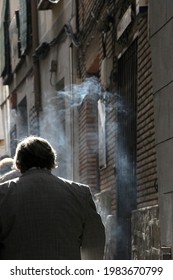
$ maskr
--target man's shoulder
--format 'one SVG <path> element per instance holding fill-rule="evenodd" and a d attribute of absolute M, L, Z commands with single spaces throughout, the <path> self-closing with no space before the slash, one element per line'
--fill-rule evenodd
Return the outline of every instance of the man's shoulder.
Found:
<path fill-rule="evenodd" d="M 12 193 L 15 189 L 15 185 L 16 186 L 19 179 L 20 178 L 16 178 L 14 179 L 8 180 L 4 182 L 0 183 L 0 203 L 3 199 L 4 198 L 5 198 L 8 193 L 12 191 Z"/>
<path fill-rule="evenodd" d="M 0 189 L 6 189 L 7 188 L 8 189 L 13 186 L 16 185 L 19 180 L 19 177 L 15 177 L 17 178 L 10 179 L 8 178 L 5 180 L 0 181 Z"/>
<path fill-rule="evenodd" d="M 88 187 L 86 188 L 90 187 L 86 184 L 71 180 L 61 177 L 58 176 L 57 178 L 63 182 L 71 185 L 76 185 L 82 187 Z"/>
<path fill-rule="evenodd" d="M 19 175 L 20 177 L 20 173 L 16 170 L 12 170 L 2 176 L 0 178 L 0 183 L 3 183 L 14 180 L 14 182 L 16 178 L 18 180 Z"/>
<path fill-rule="evenodd" d="M 72 187 L 73 188 L 78 189 L 82 191 L 83 189 L 83 191 L 87 191 L 89 190 L 89 186 L 86 184 L 78 182 L 71 180 L 61 177 L 58 176 L 57 178 L 59 181 L 60 182 L 65 185 L 68 186 Z"/>

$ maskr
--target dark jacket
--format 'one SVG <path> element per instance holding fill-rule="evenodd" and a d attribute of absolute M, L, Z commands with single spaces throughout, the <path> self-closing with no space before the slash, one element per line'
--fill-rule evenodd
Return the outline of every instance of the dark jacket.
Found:
<path fill-rule="evenodd" d="M 6 259 L 10 260 L 19 259 L 23 260 L 31 259 L 80 260 L 82 255 L 82 259 L 103 259 L 105 236 L 104 227 L 100 217 L 97 212 L 88 186 L 68 181 L 64 179 L 52 175 L 50 171 L 41 169 L 31 169 L 18 178 L 6 182 L 0 185 L 0 259 Z"/>

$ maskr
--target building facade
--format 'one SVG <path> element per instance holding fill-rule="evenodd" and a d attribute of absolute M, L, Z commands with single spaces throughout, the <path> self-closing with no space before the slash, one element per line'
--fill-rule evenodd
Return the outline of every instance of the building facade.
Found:
<path fill-rule="evenodd" d="M 78 26 L 81 42 L 78 52 L 79 64 L 78 74 L 83 79 L 89 76 L 97 76 L 101 85 L 95 101 L 95 110 L 88 110 L 87 100 L 80 109 L 80 114 L 86 118 L 80 118 L 87 125 L 89 131 L 91 121 L 93 130 L 97 131 L 97 138 L 88 132 L 88 141 L 85 142 L 87 148 L 89 141 L 96 141 L 98 159 L 95 163 L 92 159 L 95 151 L 89 150 L 86 155 L 83 142 L 80 151 L 81 163 L 85 157 L 86 166 L 80 165 L 80 173 L 82 178 L 87 173 L 89 178 L 94 178 L 93 187 L 98 185 L 99 193 L 95 195 L 100 205 L 102 215 L 105 219 L 105 223 L 108 230 L 107 234 L 114 245 L 113 251 L 109 248 L 107 257 L 125 259 L 145 259 L 160 258 L 159 218 L 158 197 L 157 169 L 155 139 L 154 108 L 152 77 L 151 48 L 148 33 L 149 27 L 148 22 L 148 1 L 79 1 L 79 17 Z M 86 140 L 86 131 L 81 129 L 81 140 L 84 132 Z M 101 115 L 102 123 L 97 120 Z M 88 166 L 88 157 L 91 162 Z M 93 115 L 91 120 L 91 111 Z"/>
<path fill-rule="evenodd" d="M 73 135 L 72 126 L 74 115 L 69 105 L 72 95 L 72 91 L 69 85 L 73 83 L 73 54 L 71 48 L 71 40 L 65 31 L 64 25 L 69 25 L 71 29 L 75 27 L 75 7 L 73 1 L 54 1 L 60 3 L 52 3 L 48 1 L 11 1 L 7 0 L 2 2 L 2 13 L 1 34 L 5 39 L 1 41 L 1 56 L 3 57 L 1 65 L 1 74 L 4 85 L 8 85 L 10 94 L 10 105 L 16 120 L 11 128 L 10 134 L 12 155 L 14 155 L 15 148 L 18 141 L 22 138 L 30 134 L 45 137 L 50 141 L 57 151 L 60 164 L 58 172 L 62 176 L 73 177 L 72 149 Z M 68 86 L 67 94 L 63 91 Z"/>
<path fill-rule="evenodd" d="M 173 223 L 172 208 L 172 164 L 173 160 L 172 151 L 172 106 L 173 102 L 172 95 L 172 87 L 173 77 L 172 73 L 173 65 L 173 56 L 172 49 L 173 41 L 171 36 L 173 28 L 173 2 L 169 0 L 165 2 L 153 0 L 150 4 L 149 18 L 150 20 L 150 29 L 149 36 L 151 45 L 152 61 L 153 92 L 154 96 L 155 131 L 157 161 L 158 177 L 160 224 L 160 231 L 162 255 L 168 255 L 172 260 L 173 232 L 172 227 Z M 161 17 L 157 17 L 158 13 L 162 15 Z"/>

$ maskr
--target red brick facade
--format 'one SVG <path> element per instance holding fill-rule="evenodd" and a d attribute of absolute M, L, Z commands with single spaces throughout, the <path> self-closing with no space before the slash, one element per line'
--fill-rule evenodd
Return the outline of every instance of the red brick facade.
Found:
<path fill-rule="evenodd" d="M 80 164 L 79 163 L 80 169 L 79 171 L 82 181 L 89 184 L 94 193 L 110 190 L 112 196 L 111 209 L 109 209 L 110 213 L 115 212 L 115 193 L 116 187 L 115 168 L 116 128 L 115 117 L 116 119 L 116 113 L 113 108 L 115 106 L 112 103 L 115 98 L 111 95 L 111 100 L 106 106 L 106 167 L 102 169 L 99 168 L 98 161 L 98 129 L 97 106 L 97 99 L 92 105 L 88 99 L 85 99 L 79 111 L 79 124 L 80 150 L 79 154 Z M 101 20 L 102 16 L 105 15 L 105 7 L 100 0 L 100 4 L 96 1 L 79 1 L 79 32 L 86 35 L 79 51 L 79 66 L 81 78 L 84 80 L 87 75 L 96 75 L 100 80 L 100 72 L 101 62 L 103 58 L 102 34 L 99 30 L 97 20 Z M 106 43 L 106 51 L 108 57 L 112 56 L 112 34 L 109 30 L 106 35 L 107 36 Z M 112 5 L 109 5 L 109 9 L 112 9 Z"/>
<path fill-rule="evenodd" d="M 147 18 L 143 18 L 145 19 L 140 20 L 138 27 L 139 31 L 138 40 L 138 92 L 137 131 L 137 200 L 138 208 L 140 208 L 153 205 L 158 204 L 157 179 L 156 159 L 155 142 L 154 119 L 154 111 L 152 81 L 152 75 L 151 54 L 148 35 L 147 22 Z"/>
<path fill-rule="evenodd" d="M 79 150 L 79 174 L 82 181 L 90 185 L 93 193 L 100 193 L 99 203 L 101 203 L 104 209 L 105 206 L 107 215 L 115 215 L 113 219 L 116 220 L 118 195 L 117 194 L 117 159 L 119 151 L 117 149 L 117 128 L 118 124 L 117 113 L 117 78 L 118 60 L 129 47 L 136 38 L 137 42 L 137 90 L 136 133 L 136 209 L 144 209 L 158 204 L 157 175 L 154 123 L 154 110 L 152 84 L 152 70 L 150 48 L 148 34 L 148 27 L 147 16 L 132 19 L 132 23 L 128 27 L 125 33 L 124 39 L 121 38 L 117 44 L 116 35 L 117 25 L 125 12 L 128 7 L 127 2 L 122 0 L 117 3 L 100 1 L 83 1 L 79 1 L 79 17 L 78 24 L 79 33 L 83 35 L 83 39 L 78 51 L 78 75 L 83 81 L 87 75 L 97 75 L 100 80 L 101 76 L 101 62 L 105 55 L 112 58 L 113 64 L 113 80 L 109 90 L 109 96 L 106 102 L 106 166 L 100 170 L 98 163 L 98 135 L 97 102 L 90 104 L 87 98 L 83 102 L 79 111 L 79 141 L 80 145 Z M 115 20 L 110 21 L 110 28 L 106 28 L 106 23 L 108 19 L 107 14 Z M 141 257 L 145 255 L 145 249 L 143 245 L 140 248 L 141 254 L 135 254 Z M 137 232 L 132 227 L 132 240 Z M 106 220 L 104 211 L 101 211 L 104 219 Z M 138 231 L 145 232 L 144 227 Z M 137 215 L 140 221 L 140 211 Z M 135 0 L 132 6 L 134 7 Z"/>

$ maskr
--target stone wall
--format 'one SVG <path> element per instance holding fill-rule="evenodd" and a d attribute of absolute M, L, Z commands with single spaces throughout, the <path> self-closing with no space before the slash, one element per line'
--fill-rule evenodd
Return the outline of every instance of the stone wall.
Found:
<path fill-rule="evenodd" d="M 142 208 L 138 210 L 133 211 L 132 214 L 132 259 L 137 260 L 145 260 L 160 259 L 160 234 L 159 213 L 159 209 L 157 205 L 155 206 Z"/>

